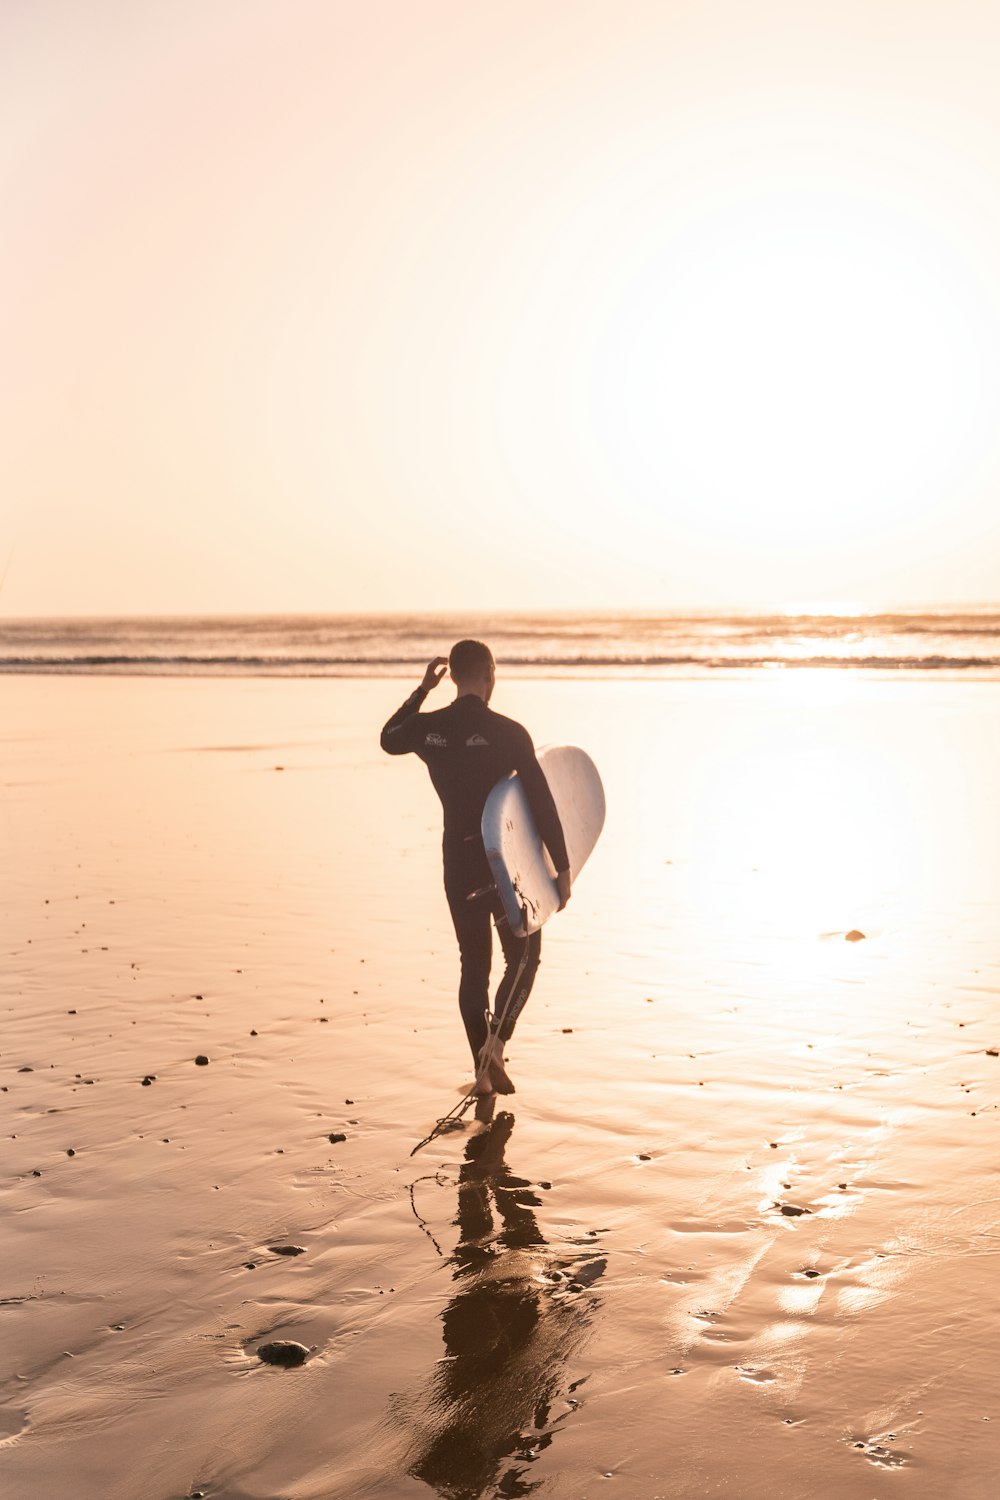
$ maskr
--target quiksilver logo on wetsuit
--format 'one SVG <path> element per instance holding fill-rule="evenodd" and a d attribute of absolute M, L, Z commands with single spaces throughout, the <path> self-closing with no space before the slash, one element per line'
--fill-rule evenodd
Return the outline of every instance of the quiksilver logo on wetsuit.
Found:
<path fill-rule="evenodd" d="M 430 732 L 425 737 L 424 745 L 438 747 L 447 747 L 447 742 L 446 738 L 434 732 Z"/>
<path fill-rule="evenodd" d="M 489 743 L 481 734 L 475 734 L 467 739 L 465 743 L 467 747 L 482 746 L 488 747 Z"/>

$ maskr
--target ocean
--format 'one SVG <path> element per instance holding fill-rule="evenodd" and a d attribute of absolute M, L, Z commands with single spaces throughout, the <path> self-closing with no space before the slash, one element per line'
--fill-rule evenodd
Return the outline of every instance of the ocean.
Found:
<path fill-rule="evenodd" d="M 1000 677 L 1000 606 L 880 613 L 562 613 L 454 615 L 316 615 L 10 620 L 0 623 L 0 673 L 279 676 L 408 676 L 463 635 L 487 640 L 503 670 L 529 677 L 691 676 L 814 668 L 909 674 L 939 673 Z"/>

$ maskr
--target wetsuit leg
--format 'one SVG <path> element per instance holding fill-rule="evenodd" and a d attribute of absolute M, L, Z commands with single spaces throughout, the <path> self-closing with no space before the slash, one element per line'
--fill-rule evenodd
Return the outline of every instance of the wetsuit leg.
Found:
<path fill-rule="evenodd" d="M 481 850 L 450 850 L 446 845 L 444 868 L 446 894 L 460 950 L 461 972 L 459 991 L 459 1006 L 474 1062 L 487 1036 L 486 1015 L 489 1003 L 489 984 L 492 954 L 492 907 L 487 895 L 470 901 L 468 895 L 490 884 L 489 869 Z"/>
<path fill-rule="evenodd" d="M 495 902 L 495 920 L 507 967 L 498 988 L 493 1008 L 494 1018 L 500 1025 L 500 1037 L 503 1042 L 508 1041 L 531 991 L 540 961 L 541 931 L 537 931 L 524 938 L 514 937 L 500 903 Z"/>

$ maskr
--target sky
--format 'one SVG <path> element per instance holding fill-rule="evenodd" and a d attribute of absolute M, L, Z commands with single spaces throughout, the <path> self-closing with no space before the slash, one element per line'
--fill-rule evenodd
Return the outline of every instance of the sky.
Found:
<path fill-rule="evenodd" d="M 0 0 L 0 411 L 0 615 L 396 610 L 766 607 L 851 602 L 870 607 L 992 601 L 1000 579 L 1000 6 L 963 0 L 656 0 Z"/>

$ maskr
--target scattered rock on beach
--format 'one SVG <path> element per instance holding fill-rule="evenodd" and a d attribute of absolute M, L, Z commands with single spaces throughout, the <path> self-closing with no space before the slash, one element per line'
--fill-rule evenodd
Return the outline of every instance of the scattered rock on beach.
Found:
<path fill-rule="evenodd" d="M 790 1204 L 776 1204 L 782 1215 L 789 1216 L 800 1216 L 812 1213 L 812 1211 L 806 1208 Z"/>
<path fill-rule="evenodd" d="M 257 1350 L 257 1356 L 262 1362 L 286 1368 L 294 1368 L 303 1364 L 311 1352 L 307 1347 L 295 1341 L 279 1340 L 262 1345 Z"/>
<path fill-rule="evenodd" d="M 853 929 L 845 934 L 845 941 L 855 943 L 866 939 L 866 935 L 858 929 Z"/>
<path fill-rule="evenodd" d="M 335 1144 L 344 1142 L 348 1139 L 346 1133 L 333 1132 L 328 1135 L 328 1139 L 330 1143 Z"/>
<path fill-rule="evenodd" d="M 205 1054 L 200 1054 L 195 1057 L 194 1061 L 197 1066 L 207 1066 L 209 1063 L 209 1059 Z"/>
<path fill-rule="evenodd" d="M 276 1255 L 291 1257 L 297 1256 L 306 1253 L 304 1248 L 292 1245 L 281 1245 L 275 1246 L 273 1245 L 268 1247 L 269 1251 Z"/>

